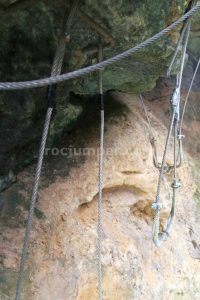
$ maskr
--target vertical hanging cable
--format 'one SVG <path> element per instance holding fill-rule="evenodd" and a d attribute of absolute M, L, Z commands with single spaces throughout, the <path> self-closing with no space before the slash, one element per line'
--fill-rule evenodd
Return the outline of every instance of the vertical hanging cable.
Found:
<path fill-rule="evenodd" d="M 99 162 L 99 188 L 98 209 L 98 240 L 97 244 L 98 266 L 98 299 L 101 300 L 103 299 L 102 280 L 102 240 L 103 236 L 102 219 L 103 202 L 102 200 L 103 178 L 103 160 L 104 138 L 104 99 L 103 92 L 102 73 L 102 69 L 100 69 L 99 72 L 99 94 L 100 116 L 101 121 L 100 130 L 100 141 Z M 102 61 L 102 45 L 99 45 L 99 62 Z"/>
<path fill-rule="evenodd" d="M 185 112 L 186 107 L 188 100 L 189 97 L 192 89 L 193 84 L 199 68 L 200 64 L 200 57 L 199 59 L 194 72 L 190 85 L 185 101 L 184 106 L 182 112 L 180 125 L 180 129 L 182 129 L 183 125 L 183 120 Z"/>
<path fill-rule="evenodd" d="M 25 269 L 25 265 L 28 254 L 28 252 L 30 241 L 30 236 L 33 218 L 35 205 L 37 197 L 38 191 L 41 172 L 44 156 L 44 154 L 49 127 L 53 109 L 50 107 L 48 107 L 42 136 L 39 153 L 38 159 L 34 184 L 31 200 L 29 212 L 25 233 L 23 248 L 20 263 L 20 269 L 19 271 L 17 284 L 16 291 L 16 295 L 15 299 L 20 300 L 21 298 L 21 294 Z"/>
<path fill-rule="evenodd" d="M 174 157 L 174 177 L 172 185 L 173 193 L 172 200 L 172 204 L 170 214 L 167 221 L 167 224 L 162 232 L 160 232 L 160 212 L 162 208 L 162 202 L 160 196 L 161 185 L 163 180 L 164 173 L 164 169 L 169 143 L 172 132 L 174 126 L 174 135 L 176 135 L 174 138 L 174 156 L 176 156 L 176 143 L 175 138 L 178 136 L 177 131 L 177 127 L 179 122 L 180 114 L 180 95 L 184 66 L 189 36 L 190 32 L 191 21 L 190 19 L 186 25 L 185 35 L 185 39 L 181 61 L 181 66 L 179 74 L 177 76 L 176 87 L 172 96 L 171 102 L 172 108 L 172 115 L 167 137 L 163 155 L 161 167 L 158 181 L 156 197 L 155 201 L 152 205 L 154 212 L 154 216 L 152 232 L 152 237 L 153 241 L 158 248 L 167 238 L 171 229 L 174 219 L 175 213 L 176 193 L 176 189 L 180 187 L 180 183 L 178 181 L 176 177 L 176 157 Z M 179 140 L 181 137 L 181 132 L 179 132 Z M 182 159 L 180 158 L 180 164 Z M 180 153 L 181 157 L 183 155 Z M 179 141 L 179 143 L 183 141 Z"/>
<path fill-rule="evenodd" d="M 53 102 L 55 95 L 55 86 L 50 85 L 48 88 L 47 98 L 48 102 L 48 106 L 44 125 L 39 152 L 38 160 L 37 164 L 35 177 L 33 190 L 31 198 L 29 213 L 26 227 L 24 240 L 21 258 L 20 263 L 20 267 L 19 272 L 16 289 L 16 293 L 15 300 L 20 300 L 22 291 L 24 275 L 25 271 L 25 265 L 28 254 L 29 247 L 30 241 L 30 235 L 32 226 L 34 211 L 35 206 L 38 193 L 40 179 L 46 144 L 51 119 L 53 110 Z M 66 38 L 66 32 L 70 29 L 72 21 L 78 6 L 80 0 L 75 0 L 70 10 L 70 12 L 65 14 L 62 29 L 61 35 L 58 47 L 55 56 L 52 68 L 51 76 L 56 76 L 60 74 L 64 58 L 66 46 L 67 39 Z"/>

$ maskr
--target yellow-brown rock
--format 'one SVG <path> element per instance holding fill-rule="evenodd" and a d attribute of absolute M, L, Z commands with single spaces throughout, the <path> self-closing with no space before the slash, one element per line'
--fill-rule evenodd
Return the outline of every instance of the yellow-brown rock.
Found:
<path fill-rule="evenodd" d="M 151 239 L 152 216 L 151 203 L 154 201 L 158 176 L 158 171 L 154 169 L 152 162 L 152 150 L 149 143 L 147 126 L 138 97 L 128 96 L 124 94 L 115 93 L 114 97 L 126 107 L 120 116 L 106 118 L 104 171 L 103 190 L 103 227 L 104 231 L 103 248 L 103 286 L 104 300 L 153 300 L 173 300 L 180 299 L 187 300 L 200 299 L 200 286 L 199 263 L 200 253 L 199 242 L 200 227 L 196 212 L 197 208 L 193 196 L 196 188 L 191 170 L 191 158 L 186 153 L 184 166 L 177 171 L 182 183 L 182 188 L 178 193 L 176 220 L 170 238 L 158 250 L 154 245 Z M 94 126 L 90 132 L 79 131 L 89 149 L 95 149 L 95 155 L 86 156 L 83 164 L 71 169 L 70 174 L 64 177 L 58 177 L 56 181 L 40 191 L 37 207 L 43 212 L 45 218 L 35 220 L 32 234 L 28 268 L 30 282 L 27 300 L 97 300 L 97 212 L 98 190 L 98 161 L 97 157 L 99 129 Z M 23 235 L 23 229 L 5 229 L 3 236 L 7 238 L 3 247 L 4 255 L 3 267 L 17 270 Z M 155 111 L 149 103 L 151 110 L 149 114 L 156 133 L 158 144 L 159 159 L 161 157 L 166 133 L 165 120 L 169 120 L 163 105 L 156 105 Z M 168 174 L 162 188 L 162 198 L 165 208 L 162 214 L 162 223 L 165 224 L 170 207 L 170 201 L 172 174 Z M 30 185 L 29 172 L 25 171 L 20 175 L 25 184 Z M 172 162 L 172 145 L 170 151 L 167 162 Z"/>

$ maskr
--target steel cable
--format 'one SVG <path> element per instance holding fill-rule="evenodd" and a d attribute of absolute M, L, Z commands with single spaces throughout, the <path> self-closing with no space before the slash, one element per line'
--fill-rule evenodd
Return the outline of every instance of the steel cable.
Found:
<path fill-rule="evenodd" d="M 100 120 L 100 136 L 99 167 L 99 187 L 98 208 L 98 240 L 97 244 L 98 266 L 98 299 L 101 300 L 103 299 L 102 278 L 102 246 L 103 230 L 102 219 L 103 201 L 102 197 L 103 197 L 102 193 L 103 187 L 103 163 L 104 141 L 104 104 L 103 87 L 102 74 L 102 70 L 99 70 L 99 88 Z M 103 60 L 102 59 L 102 45 L 100 45 L 99 48 L 99 61 Z"/>
<path fill-rule="evenodd" d="M 29 212 L 27 222 L 23 246 L 20 263 L 20 267 L 17 281 L 16 292 L 15 300 L 20 300 L 22 291 L 23 280 L 25 271 L 25 265 L 28 254 L 28 252 L 30 241 L 30 236 L 32 225 L 35 206 L 38 193 L 40 179 L 43 161 L 44 159 L 45 150 L 49 129 L 51 119 L 53 110 L 52 103 L 49 102 L 44 125 L 39 152 L 33 189 L 31 199 Z M 61 36 L 59 44 L 56 52 L 54 61 L 53 63 L 51 75 L 56 76 L 61 70 L 65 52 L 66 44 L 65 34 L 65 30 L 69 28 L 71 24 L 71 20 L 75 13 L 79 3 L 79 0 L 75 0 L 70 10 L 69 15 L 65 14 Z"/>
<path fill-rule="evenodd" d="M 190 17 L 194 15 L 200 8 L 200 4 L 196 5 L 193 8 L 180 18 L 163 30 L 139 44 L 132 48 L 128 49 L 128 50 L 113 57 L 93 65 L 71 72 L 57 76 L 43 79 L 29 81 L 19 82 L 0 82 L 0 90 L 7 90 L 26 89 L 40 87 L 47 85 L 53 84 L 64 81 L 80 77 L 99 70 L 128 57 L 135 53 L 141 49 L 153 43 L 179 25 Z"/>

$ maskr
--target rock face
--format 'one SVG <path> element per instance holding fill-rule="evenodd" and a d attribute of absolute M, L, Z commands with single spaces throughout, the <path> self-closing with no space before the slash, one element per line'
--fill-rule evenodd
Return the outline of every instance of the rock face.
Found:
<path fill-rule="evenodd" d="M 104 299 L 115 300 L 152 299 L 187 300 L 200 299 L 199 276 L 200 242 L 199 208 L 200 198 L 200 186 L 195 184 L 195 178 L 199 178 L 199 164 L 189 156 L 199 157 L 200 150 L 199 137 L 199 75 L 195 82 L 190 105 L 186 115 L 186 125 L 184 129 L 187 136 L 185 164 L 178 172 L 183 184 L 178 196 L 177 209 L 177 216 L 171 236 L 160 250 L 156 249 L 151 240 L 151 230 L 153 218 L 151 204 L 154 200 L 158 175 L 152 164 L 152 151 L 148 142 L 147 126 L 138 98 L 117 93 L 107 93 L 106 102 L 106 126 L 103 194 L 103 218 L 104 228 L 103 251 L 103 281 Z M 99 121 L 97 97 L 90 96 L 97 93 L 97 73 L 89 76 L 59 85 L 57 89 L 56 106 L 50 132 L 42 175 L 41 186 L 36 209 L 29 256 L 24 284 L 23 300 L 92 300 L 97 298 L 97 222 Z M 15 286 L 35 168 L 34 164 L 30 165 L 37 157 L 37 152 L 46 106 L 46 88 L 34 90 L 0 93 L 0 224 L 1 228 L 0 243 L 0 300 L 14 300 Z M 90 27 L 83 17 L 83 12 L 90 16 L 107 38 L 103 58 L 108 58 L 125 50 L 161 30 L 183 14 L 192 1 L 148 1 L 96 1 L 86 0 L 81 2 L 81 11 L 74 22 L 63 68 L 65 72 L 97 62 L 96 46 L 102 40 L 94 29 Z M 1 0 L 0 5 L 0 81 L 27 80 L 49 75 L 59 35 L 61 19 L 69 1 L 13 1 Z M 162 154 L 169 113 L 168 99 L 171 93 L 169 82 L 158 79 L 164 75 L 178 38 L 181 26 L 152 46 L 122 62 L 104 70 L 104 89 L 136 93 L 147 92 L 145 96 L 149 99 L 150 116 L 158 142 L 158 152 Z M 184 87 L 187 89 L 199 55 L 199 15 L 194 19 L 192 37 L 189 48 L 190 56 L 184 78 Z M 168 174 L 162 188 L 162 199 L 165 205 L 162 215 L 162 226 L 164 226 L 170 207 L 172 174 Z M 21 2 L 24 6 L 9 12 L 8 5 L 17 6 Z M 172 148 L 167 162 L 172 160 Z M 108 43 L 113 44 L 112 48 L 108 48 Z M 156 90 L 151 91 L 156 84 Z"/>
<path fill-rule="evenodd" d="M 103 227 L 104 231 L 103 246 L 103 281 L 104 299 L 114 300 L 153 299 L 184 299 L 191 300 L 200 298 L 199 277 L 200 240 L 199 236 L 200 228 L 197 204 L 193 196 L 196 187 L 191 169 L 192 160 L 189 155 L 185 155 L 185 164 L 178 172 L 183 186 L 178 195 L 176 220 L 169 240 L 159 249 L 155 248 L 151 240 L 152 212 L 150 205 L 154 201 L 158 174 L 152 164 L 152 152 L 148 140 L 147 124 L 144 118 L 140 103 L 139 98 L 118 93 L 114 93 L 107 101 L 106 112 L 106 124 L 103 192 Z M 98 161 L 97 157 L 99 129 L 98 122 L 98 115 L 94 105 L 90 102 L 92 109 L 89 113 L 90 120 L 85 120 L 85 128 L 79 128 L 73 133 L 73 137 L 77 144 L 68 136 L 59 147 L 59 153 L 65 148 L 65 155 L 52 156 L 55 150 L 48 150 L 48 155 L 42 180 L 42 188 L 40 192 L 37 206 L 42 218 L 35 217 L 31 240 L 31 245 L 23 300 L 51 300 L 55 299 L 82 300 L 97 299 L 97 255 L 96 251 L 97 235 L 98 168 Z M 1 295 L 2 300 L 12 299 L 15 277 L 18 266 L 24 230 L 23 226 L 16 225 L 10 230 L 11 225 L 19 216 L 22 223 L 27 213 L 20 202 L 10 224 L 4 225 L 1 237 L 2 274 Z M 158 143 L 158 150 L 161 158 L 166 130 L 165 124 L 169 117 L 169 106 L 165 99 L 156 103 L 149 103 L 149 115 L 155 130 Z M 18 186 L 12 186 L 12 193 L 18 189 L 18 194 L 24 197 L 26 204 L 32 182 L 33 167 L 31 167 L 21 173 L 18 179 Z M 162 225 L 164 225 L 170 208 L 170 201 L 172 174 L 168 174 L 162 188 L 162 198 L 165 208 L 162 214 Z M 45 179 L 51 166 L 55 176 L 52 183 L 47 186 Z M 69 175 L 58 173 L 58 164 Z M 172 146 L 167 161 L 172 160 Z M 8 191 L 2 195 L 12 198 Z M 194 127 L 199 130 L 199 121 Z M 4 207 L 4 214 L 10 215 Z M 193 95 L 193 99 L 198 96 Z"/>
<path fill-rule="evenodd" d="M 18 6 L 19 1 L 0 1 L 0 13 L 1 17 L 0 36 L 1 45 L 0 50 L 0 81 L 9 81 L 28 80 L 45 76 L 49 76 L 54 54 L 57 44 L 63 13 L 70 1 L 24 1 Z M 110 57 L 138 43 L 161 30 L 183 14 L 189 5 L 191 1 L 151 1 L 147 0 L 139 1 L 103 1 L 99 2 L 87 0 L 82 2 L 81 7 L 82 11 L 90 16 L 104 32 L 106 47 L 104 54 L 104 58 Z M 33 161 L 37 154 L 35 145 L 39 142 L 46 104 L 46 88 L 26 91 L 0 93 L 0 163 L 2 167 L 0 171 L 0 191 L 12 184 L 17 173 Z M 110 67 L 104 71 L 104 90 L 115 89 L 131 92 L 142 92 L 151 90 L 155 85 L 158 78 L 164 75 L 178 38 L 181 26 L 161 40 L 132 57 Z M 57 105 L 54 119 L 52 125 L 49 143 L 51 144 L 61 135 L 64 130 L 71 130 L 82 111 L 82 104 L 74 105 L 70 103 L 69 91 L 84 94 L 97 93 L 97 74 L 91 74 L 83 78 L 59 85 L 56 101 Z M 92 29 L 79 12 L 73 24 L 70 42 L 66 52 L 66 57 L 63 68 L 64 72 L 76 69 L 97 62 L 96 46 L 102 39 L 94 28 Z M 191 51 L 196 52 L 196 37 L 191 47 Z M 109 41 L 114 46 L 109 49 L 107 45 Z"/>

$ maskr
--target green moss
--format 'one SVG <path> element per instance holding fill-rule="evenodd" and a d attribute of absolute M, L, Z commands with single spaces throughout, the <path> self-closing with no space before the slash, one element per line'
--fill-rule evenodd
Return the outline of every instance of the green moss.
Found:
<path fill-rule="evenodd" d="M 0 298 L 1 300 L 5 300 L 12 299 L 13 296 L 14 298 L 14 292 L 16 284 L 17 276 L 17 274 L 11 271 L 1 270 L 0 271 Z"/>
<path fill-rule="evenodd" d="M 42 211 L 37 208 L 35 208 L 34 212 L 35 216 L 39 219 L 44 219 L 45 217 L 45 215 Z"/>
<path fill-rule="evenodd" d="M 189 44 L 189 48 L 192 54 L 198 58 L 200 55 L 200 23 L 199 24 L 200 16 L 200 12 L 197 12 L 192 20 L 192 28 L 190 36 Z"/>
<path fill-rule="evenodd" d="M 9 300 L 14 299 L 16 286 L 17 279 L 17 275 L 18 275 L 15 271 L 6 269 L 0 269 L 0 299 L 3 300 Z M 30 299 L 30 282 L 28 274 L 28 271 L 26 271 L 23 288 L 23 299 Z"/>
<path fill-rule="evenodd" d="M 113 49 L 108 49 L 104 51 L 104 58 L 109 58 L 137 44 L 156 33 L 182 14 L 187 6 L 187 1 L 173 1 L 173 6 L 171 1 L 151 1 L 147 0 L 139 1 L 126 1 L 126 3 L 111 0 L 98 3 L 94 1 L 88 0 L 85 3 L 84 10 L 90 15 L 95 17 L 95 21 L 99 22 L 114 37 L 116 44 Z M 173 35 L 168 35 L 157 41 L 157 42 L 127 59 L 109 67 L 104 70 L 104 86 L 105 90 L 112 89 L 119 89 L 128 92 L 136 93 L 150 90 L 154 87 L 158 77 L 165 75 L 168 63 L 175 46 Z M 80 21 L 74 28 L 75 32 L 79 33 L 78 46 L 76 40 L 72 40 L 72 48 L 78 48 L 81 53 L 81 49 L 85 49 L 87 45 L 99 40 L 98 35 L 91 31 L 84 22 Z M 85 78 L 77 79 L 74 88 L 80 93 L 94 93 L 97 88 L 97 79 L 95 74 L 91 74 Z M 95 62 L 96 55 L 91 56 L 89 54 L 86 58 L 85 64 L 90 64 Z M 75 59 L 69 62 L 69 69 L 76 69 L 80 67 Z M 146 73 L 144 70 L 146 66 Z"/>
<path fill-rule="evenodd" d="M 34 79 L 49 76 L 54 55 L 57 45 L 64 11 L 69 1 L 50 1 L 46 3 L 40 2 L 26 9 L 19 10 L 9 18 L 2 18 L 0 29 L 0 81 L 13 81 Z M 87 0 L 82 3 L 82 10 L 92 17 L 97 22 L 115 39 L 115 46 L 111 49 L 106 49 L 102 52 L 105 60 L 137 44 L 161 30 L 184 12 L 188 1 L 177 0 L 173 1 L 148 0 L 136 1 L 123 1 L 105 0 L 99 1 Z M 0 176 L 6 176 L 11 169 L 15 174 L 33 161 L 37 155 L 46 109 L 46 88 L 23 91 L 4 92 L 0 94 L 0 127 L 3 138 L 0 153 L 0 161 L 1 167 Z M 174 49 L 176 40 L 173 33 L 160 39 L 152 45 L 122 61 L 109 67 L 104 70 L 104 91 L 116 89 L 126 92 L 139 93 L 153 89 L 159 77 L 165 75 L 167 66 Z M 92 73 L 87 76 L 58 85 L 56 101 L 56 108 L 52 122 L 48 143 L 51 145 L 62 136 L 63 132 L 71 130 L 84 109 L 81 102 L 78 107 L 68 103 L 68 98 L 69 91 L 86 95 L 98 93 L 98 73 Z M 87 23 L 77 17 L 72 26 L 70 43 L 68 43 L 62 72 L 67 72 L 95 63 L 97 59 L 97 53 L 86 52 L 91 46 L 96 47 L 102 38 L 89 27 Z M 81 55 L 84 60 L 77 57 L 77 52 Z M 192 49 L 198 47 L 191 44 Z"/>
<path fill-rule="evenodd" d="M 15 227 L 25 226 L 24 213 L 25 211 L 29 210 L 30 202 L 30 197 L 32 190 L 32 186 L 30 191 L 22 184 L 19 182 L 15 184 L 9 189 L 8 189 L 1 193 L 2 208 L 1 211 L 1 224 L 3 224 L 3 226 L 7 226 L 11 228 L 17 228 Z M 42 211 L 37 208 L 36 207 L 34 213 L 37 218 L 40 219 L 44 218 L 45 216 Z M 26 191 L 25 195 L 24 191 Z"/>
<path fill-rule="evenodd" d="M 192 53 L 197 57 L 199 57 L 200 55 L 200 40 L 199 36 L 194 37 L 196 36 L 194 36 L 190 43 L 189 48 Z"/>
<path fill-rule="evenodd" d="M 57 112 L 51 123 L 50 129 L 50 133 L 48 141 L 49 141 L 49 144 L 53 144 L 54 141 L 59 138 L 66 129 L 69 130 L 73 127 L 74 121 L 75 123 L 78 117 L 81 113 L 82 111 L 82 107 L 80 106 L 75 106 L 70 104 L 66 104 L 66 106 L 63 106 L 61 101 L 58 101 L 58 104 L 56 108 L 57 110 Z"/>
<path fill-rule="evenodd" d="M 28 208 L 25 199 L 25 197 L 21 195 L 15 190 L 14 185 L 12 188 L 3 193 L 2 192 L 2 196 L 4 201 L 4 207 L 1 213 L 2 213 L 1 219 L 6 226 L 11 227 L 18 227 L 19 225 L 23 225 L 23 210 Z"/>

